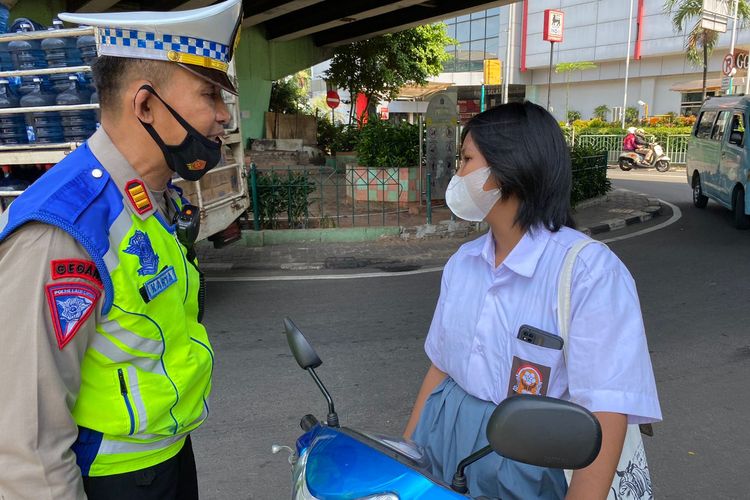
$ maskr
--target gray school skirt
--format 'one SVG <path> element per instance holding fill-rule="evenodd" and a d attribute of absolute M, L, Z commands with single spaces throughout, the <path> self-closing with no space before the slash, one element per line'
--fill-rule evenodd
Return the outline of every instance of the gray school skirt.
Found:
<path fill-rule="evenodd" d="M 471 454 L 487 445 L 486 426 L 496 405 L 479 399 L 467 393 L 448 376 L 428 397 L 412 439 L 425 448 L 433 467 L 432 474 L 450 484 L 459 462 Z M 564 499 L 567 489 L 563 470 L 544 468 L 525 464 L 501 457 L 494 452 L 469 466 L 466 470 L 469 493 L 473 498 L 482 495 L 492 498 L 527 500 L 537 498 L 551 500 Z"/>

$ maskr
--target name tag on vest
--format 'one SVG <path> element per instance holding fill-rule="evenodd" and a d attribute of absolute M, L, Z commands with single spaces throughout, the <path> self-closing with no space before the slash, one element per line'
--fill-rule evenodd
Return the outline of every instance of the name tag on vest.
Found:
<path fill-rule="evenodd" d="M 145 282 L 145 283 L 141 290 L 141 294 L 145 301 L 149 302 L 163 292 L 172 285 L 177 282 L 176 272 L 172 266 L 167 266 L 154 277 Z"/>

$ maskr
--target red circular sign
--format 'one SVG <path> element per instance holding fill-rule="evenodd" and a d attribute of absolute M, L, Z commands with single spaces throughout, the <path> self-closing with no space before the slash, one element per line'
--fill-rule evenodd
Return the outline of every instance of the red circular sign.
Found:
<path fill-rule="evenodd" d="M 330 108 L 334 109 L 339 106 L 340 102 L 340 99 L 338 93 L 332 90 L 327 92 L 327 96 L 326 100 L 327 104 Z"/>
<path fill-rule="evenodd" d="M 722 69 L 724 75 L 729 76 L 734 66 L 734 59 L 732 55 L 733 54 L 727 54 L 723 60 Z"/>

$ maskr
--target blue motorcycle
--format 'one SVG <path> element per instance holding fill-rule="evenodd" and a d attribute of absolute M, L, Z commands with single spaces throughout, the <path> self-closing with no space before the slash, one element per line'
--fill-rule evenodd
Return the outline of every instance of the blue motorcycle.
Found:
<path fill-rule="evenodd" d="M 548 397 L 519 395 L 501 402 L 493 413 L 487 427 L 488 446 L 475 452 L 460 463 L 450 485 L 432 476 L 430 460 L 417 444 L 403 439 L 368 433 L 340 426 L 332 398 L 314 370 L 323 363 L 303 334 L 288 317 L 284 322 L 288 344 L 299 366 L 310 374 L 327 401 L 328 413 L 324 424 L 311 415 L 304 415 L 300 424 L 304 432 L 297 440 L 295 450 L 285 446 L 273 446 L 273 453 L 288 450 L 293 480 L 292 500 L 454 500 L 472 498 L 467 488 L 465 469 L 472 463 L 493 452 L 520 462 L 545 467 L 575 469 L 586 467 L 597 457 L 601 444 L 601 428 L 596 418 L 587 410 L 572 403 Z"/>

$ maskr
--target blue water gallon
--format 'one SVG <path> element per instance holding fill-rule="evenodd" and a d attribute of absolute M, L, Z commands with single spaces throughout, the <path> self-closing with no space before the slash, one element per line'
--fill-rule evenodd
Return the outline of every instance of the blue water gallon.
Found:
<path fill-rule="evenodd" d="M 30 142 L 43 143 L 58 143 L 63 142 L 63 129 L 59 112 L 36 112 L 27 114 L 26 124 Z M 51 106 L 55 104 L 55 98 L 54 94 L 48 93 L 41 88 L 41 79 L 33 78 L 34 90 L 20 98 L 20 103 L 21 107 L 30 107 Z"/>
<path fill-rule="evenodd" d="M 0 43 L 0 71 L 9 71 L 14 69 L 10 53 L 7 46 L 7 42 Z M 9 13 L 9 8 L 0 3 L 0 34 L 3 34 L 7 32 Z"/>
<path fill-rule="evenodd" d="M 45 68 L 47 65 L 43 55 L 39 41 L 35 40 L 16 40 L 8 43 L 8 47 L 14 68 L 17 70 L 32 70 L 40 68 Z M 32 76 L 25 76 L 21 78 L 21 84 L 18 91 L 22 94 L 27 94 L 35 89 Z M 19 32 L 29 32 L 34 30 L 31 23 L 21 22 Z M 42 79 L 39 80 L 46 86 L 47 82 Z"/>
<path fill-rule="evenodd" d="M 94 110 L 81 110 L 79 111 L 62 111 L 60 112 L 64 138 L 66 142 L 84 142 L 96 129 L 96 114 Z M 90 103 L 90 94 L 80 88 L 78 79 L 75 75 L 69 76 L 68 89 L 58 95 L 56 101 L 56 105 L 77 105 Z"/>
<path fill-rule="evenodd" d="M 24 144 L 28 142 L 26 128 L 25 119 L 22 114 L 10 114 L 8 115 L 0 115 L 0 144 L 7 145 Z M 19 101 L 17 97 L 11 93 L 9 87 L 7 79 L 0 79 L 0 109 L 9 109 L 18 107 Z"/>
<path fill-rule="evenodd" d="M 69 46 L 66 38 L 61 38 L 54 37 L 41 40 L 41 48 L 44 52 L 46 61 L 49 68 L 60 68 L 69 66 Z M 62 92 L 66 90 L 68 86 L 68 79 L 69 73 L 50 74 L 49 78 L 52 90 L 56 93 Z M 56 19 L 49 31 L 54 31 L 62 29 L 62 22 Z"/>

